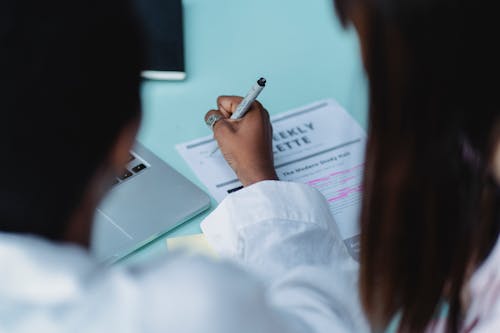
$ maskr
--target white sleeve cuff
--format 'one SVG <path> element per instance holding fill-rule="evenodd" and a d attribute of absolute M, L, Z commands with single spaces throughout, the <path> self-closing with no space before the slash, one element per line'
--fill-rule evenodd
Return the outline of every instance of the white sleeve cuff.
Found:
<path fill-rule="evenodd" d="M 207 239 L 219 254 L 226 256 L 237 257 L 242 253 L 239 230 L 260 222 L 272 220 L 278 220 L 299 221 L 305 223 L 314 223 L 318 228 L 331 229 L 334 225 L 327 203 L 321 193 L 315 189 L 305 184 L 277 181 L 263 181 L 243 189 L 230 195 L 202 222 L 201 227 Z"/>

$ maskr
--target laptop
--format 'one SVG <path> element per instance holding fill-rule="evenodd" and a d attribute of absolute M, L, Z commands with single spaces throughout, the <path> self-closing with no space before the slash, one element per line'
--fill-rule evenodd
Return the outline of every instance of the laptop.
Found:
<path fill-rule="evenodd" d="M 133 252 L 181 224 L 209 208 L 211 199 L 200 189 L 141 144 L 137 142 L 134 148 L 130 153 L 128 165 L 122 174 L 116 177 L 113 187 L 96 212 L 91 239 L 91 252 L 100 262 L 114 262 Z"/>

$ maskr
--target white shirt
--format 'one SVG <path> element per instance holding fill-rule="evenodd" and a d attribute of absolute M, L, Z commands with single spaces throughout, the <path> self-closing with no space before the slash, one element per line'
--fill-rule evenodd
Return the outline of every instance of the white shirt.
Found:
<path fill-rule="evenodd" d="M 319 192 L 305 185 L 280 182 L 261 182 L 231 195 L 203 222 L 202 228 L 208 240 L 224 259 L 216 262 L 205 258 L 170 254 L 160 260 L 133 267 L 103 267 L 94 261 L 84 249 L 68 244 L 55 244 L 35 237 L 0 234 L 0 332 L 51 332 L 120 332 L 231 333 L 260 332 L 368 332 L 358 300 L 357 287 L 357 264 L 348 254 L 341 240 L 324 199 Z"/>
<path fill-rule="evenodd" d="M 468 333 L 485 333 L 500 332 L 500 241 L 497 241 L 496 245 L 488 257 L 478 269 L 474 273 L 468 284 L 468 293 L 470 296 L 470 301 L 464 321 L 464 326 L 461 332 Z M 433 322 L 428 328 L 427 333 L 446 333 L 445 328 L 446 318 L 442 318 Z"/>

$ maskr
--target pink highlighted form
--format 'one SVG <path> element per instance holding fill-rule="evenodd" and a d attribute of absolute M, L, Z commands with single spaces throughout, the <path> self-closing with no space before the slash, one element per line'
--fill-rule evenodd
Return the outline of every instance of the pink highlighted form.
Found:
<path fill-rule="evenodd" d="M 320 182 L 327 181 L 330 179 L 328 178 L 324 177 L 326 178 L 321 178 L 312 180 L 307 183 L 307 184 L 312 185 L 316 184 Z"/>
<path fill-rule="evenodd" d="M 333 204 L 354 194 L 362 192 L 362 176 L 361 172 L 365 164 L 361 164 L 344 170 L 334 172 L 326 176 L 308 181 L 307 184 L 312 186 L 321 191 L 329 203 Z"/>
<path fill-rule="evenodd" d="M 334 202 L 343 199 L 347 197 L 351 194 L 353 193 L 357 193 L 362 192 L 362 186 L 360 185 L 361 186 L 350 187 L 352 188 L 347 188 L 340 190 L 338 195 L 334 197 L 327 199 L 328 202 Z"/>
<path fill-rule="evenodd" d="M 363 168 L 365 164 L 360 164 L 348 169 L 343 170 L 336 172 L 330 174 L 326 177 L 315 179 L 308 181 L 307 184 L 312 186 L 317 185 L 320 183 L 332 180 L 333 178 L 337 178 L 341 175 L 347 175 L 352 172 Z M 340 184 L 344 184 L 346 183 L 359 177 L 357 176 L 353 176 L 343 179 L 339 179 Z"/>

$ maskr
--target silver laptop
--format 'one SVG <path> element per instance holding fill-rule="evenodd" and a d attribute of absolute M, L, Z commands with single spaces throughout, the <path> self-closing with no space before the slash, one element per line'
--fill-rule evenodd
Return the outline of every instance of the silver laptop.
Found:
<path fill-rule="evenodd" d="M 205 193 L 151 152 L 139 143 L 137 143 L 130 155 L 126 170 L 116 178 L 112 189 L 101 205 L 97 210 L 92 233 L 91 248 L 93 255 L 100 261 L 113 262 L 131 253 L 205 210 L 210 206 L 210 199 Z"/>

